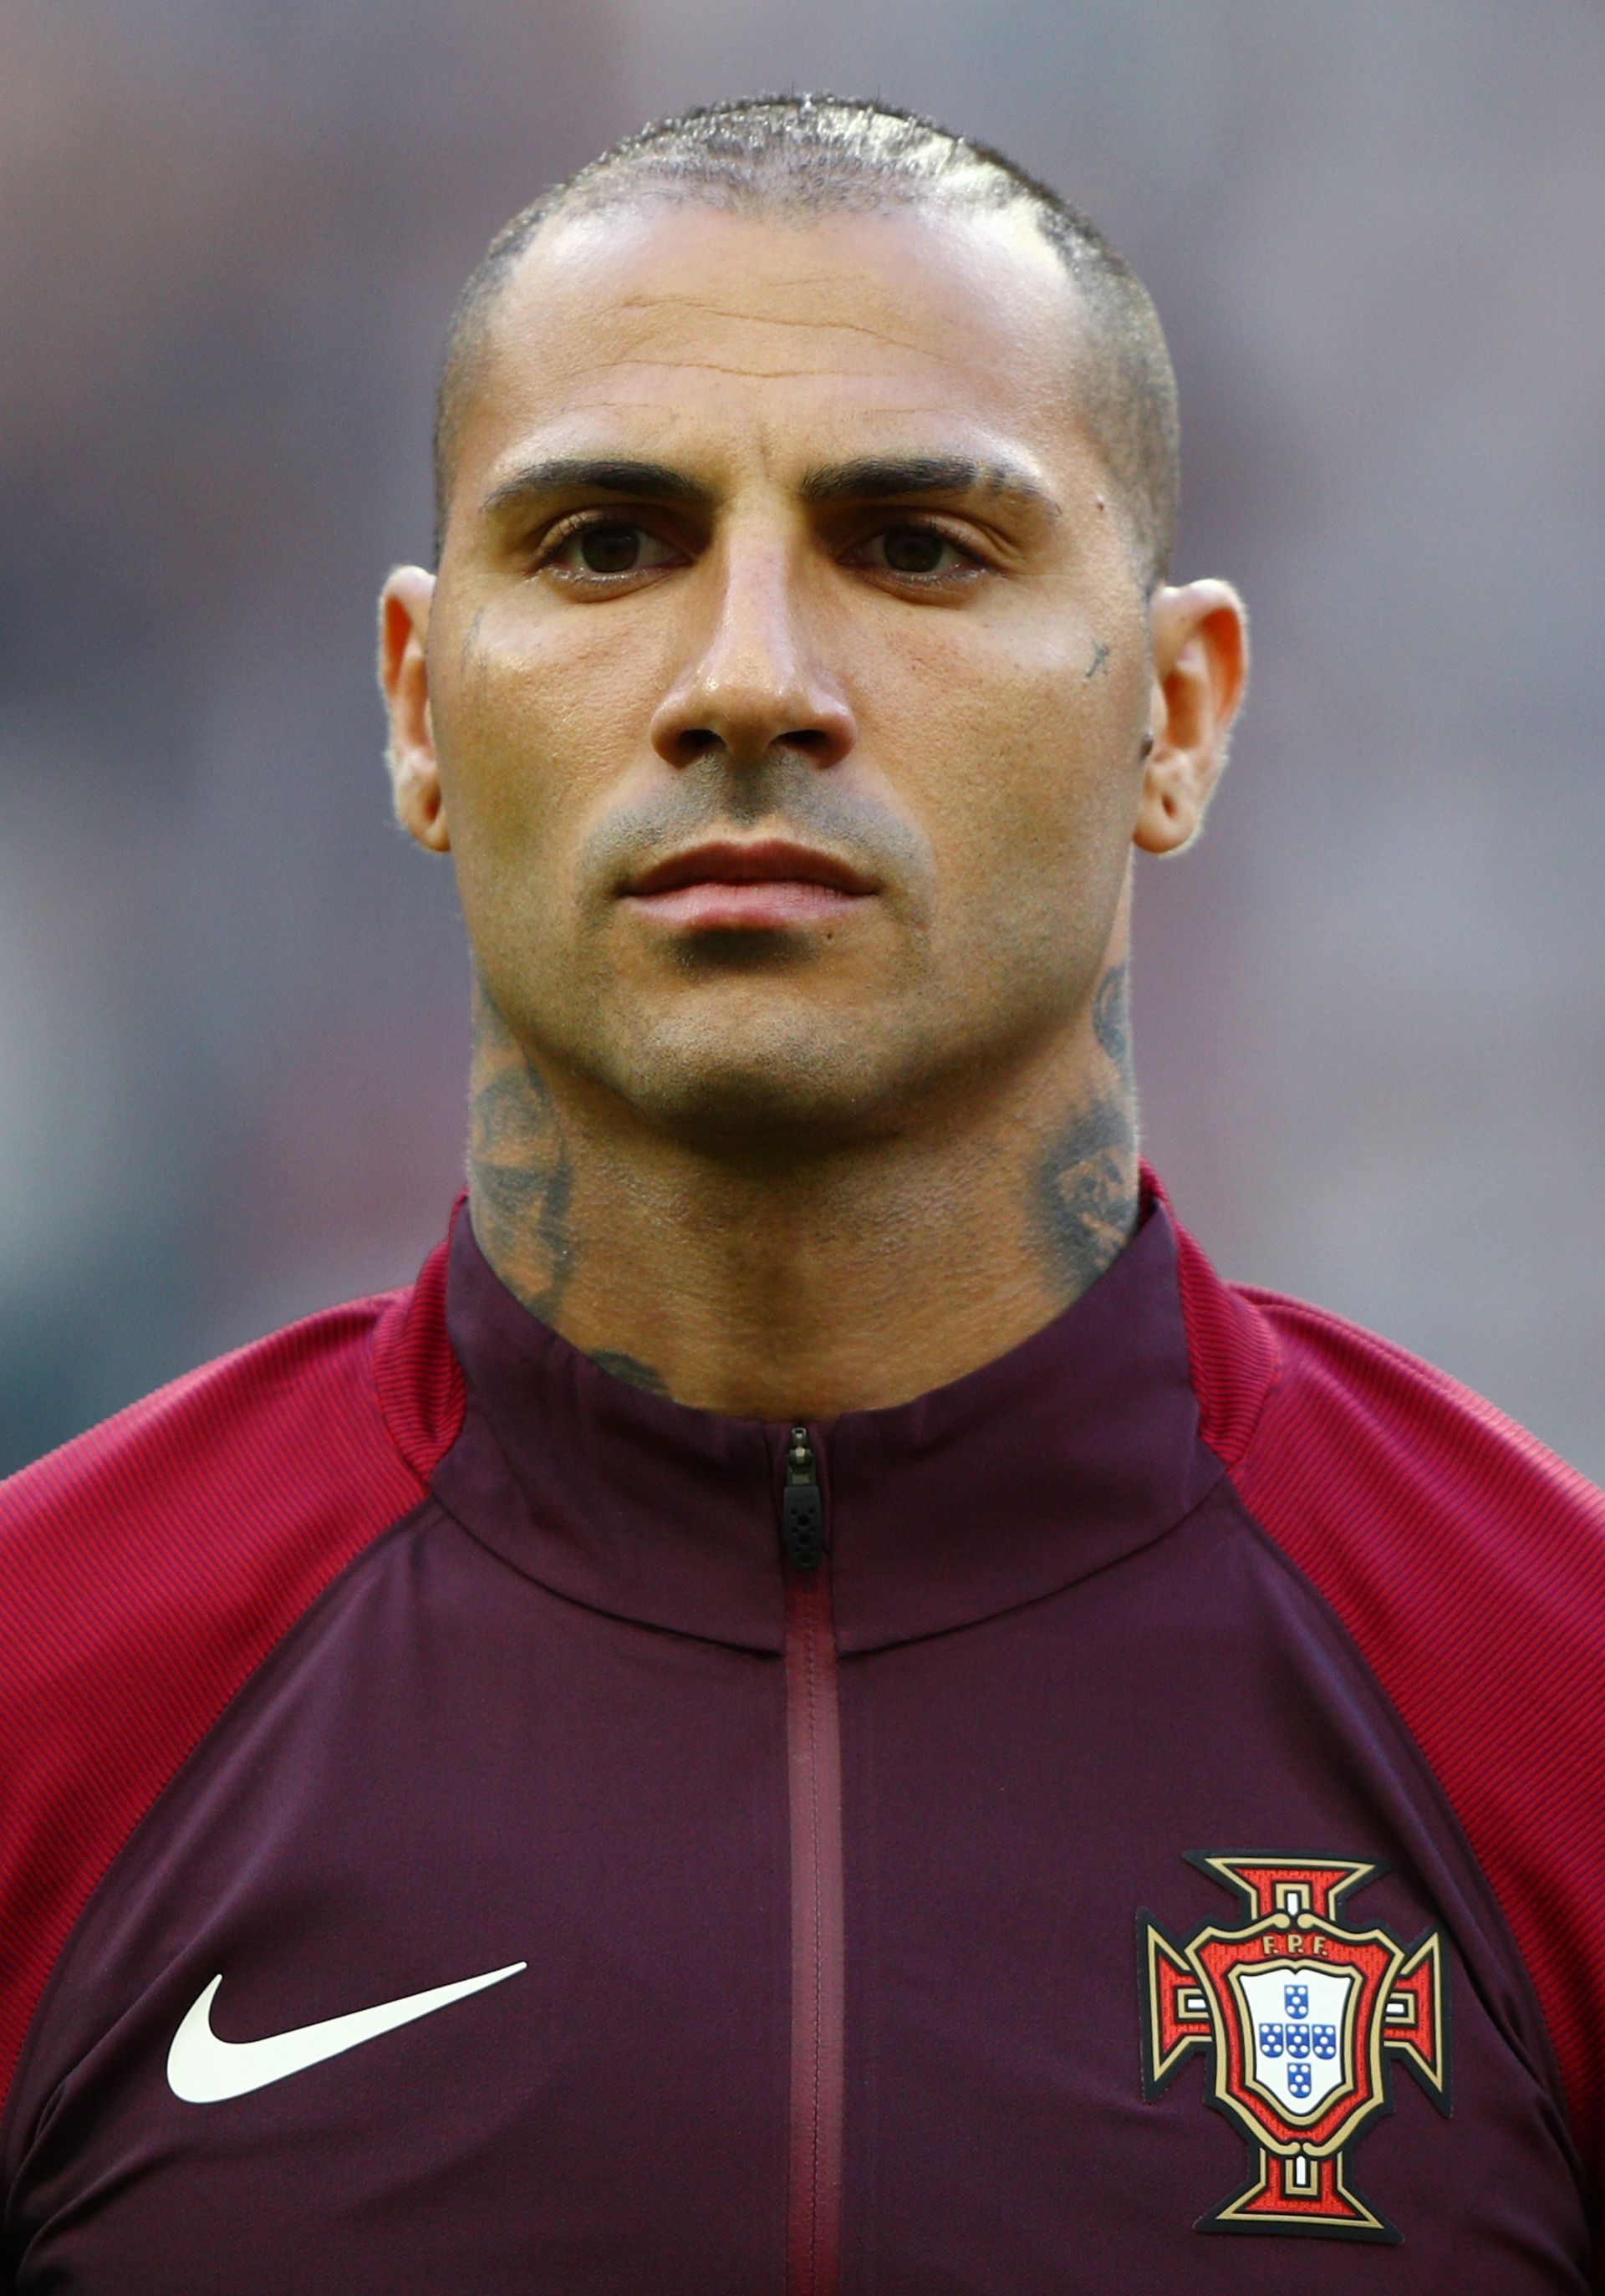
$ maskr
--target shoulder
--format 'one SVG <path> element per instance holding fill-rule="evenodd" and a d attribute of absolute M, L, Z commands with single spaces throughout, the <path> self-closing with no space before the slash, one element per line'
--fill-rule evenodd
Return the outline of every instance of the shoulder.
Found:
<path fill-rule="evenodd" d="M 1249 1507 L 1354 1624 L 1363 1616 L 1373 1641 L 1391 1631 L 1400 1665 L 1433 1636 L 1497 1632 L 1504 1656 L 1513 1658 L 1523 1630 L 1543 1635 L 1548 1666 L 1565 1645 L 1605 1659 L 1605 1495 L 1488 1401 L 1406 1350 L 1323 1309 L 1258 1289 L 1221 1284 L 1193 1246 L 1183 1244 L 1191 1337 L 1202 1304 L 1218 1329 L 1232 1332 L 1226 1349 L 1192 1347 L 1205 1439 L 1222 1456 Z M 1493 1595 L 1508 1605 L 1496 1625 L 1484 1611 Z"/>
<path fill-rule="evenodd" d="M 1178 1235 L 1179 1272 L 1203 1437 L 1224 1460 L 1248 1513 L 1335 1610 L 1438 1778 L 1503 1909 L 1541 1999 L 1585 2151 L 1597 2160 L 1605 2138 L 1605 2095 L 1596 2037 L 1605 2023 L 1605 1908 L 1597 1882 L 1605 1857 L 1605 1496 L 1492 1405 L 1409 1352 L 1321 1309 L 1271 1293 L 1222 1283 L 1195 1244 Z"/>
<path fill-rule="evenodd" d="M 111 1640 L 131 1657 L 143 1636 L 176 1611 L 192 1634 L 213 1611 L 248 1609 L 273 1586 L 334 1567 L 365 1535 L 416 1503 L 461 1412 L 449 1353 L 428 1329 L 439 1273 L 431 1260 L 417 1286 L 324 1311 L 184 1375 L 0 1485 L 0 1701 L 23 1671 L 44 1666 L 40 1643 L 65 1648 Z"/>
<path fill-rule="evenodd" d="M 0 2087 L 55 1953 L 103 1870 L 168 1781 L 283 1634 L 366 1545 L 418 1505 L 463 1414 L 461 1381 L 444 1334 L 443 1251 L 433 1256 L 416 1286 L 319 1314 L 184 1377 L 0 1485 Z"/>

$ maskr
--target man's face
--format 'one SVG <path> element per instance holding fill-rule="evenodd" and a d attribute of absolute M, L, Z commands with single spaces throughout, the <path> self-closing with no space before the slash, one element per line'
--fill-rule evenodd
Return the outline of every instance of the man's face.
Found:
<path fill-rule="evenodd" d="M 840 217 L 804 222 L 659 206 L 549 226 L 507 285 L 462 435 L 425 657 L 440 841 L 449 833 L 477 967 L 498 1012 L 549 1075 L 615 1094 L 658 1126 L 706 1138 L 833 1140 L 899 1129 L 918 1108 L 957 1100 L 1070 1037 L 1118 933 L 1151 687 L 1148 617 L 1107 477 L 1076 415 L 1077 298 L 1059 262 L 1024 217 Z"/>

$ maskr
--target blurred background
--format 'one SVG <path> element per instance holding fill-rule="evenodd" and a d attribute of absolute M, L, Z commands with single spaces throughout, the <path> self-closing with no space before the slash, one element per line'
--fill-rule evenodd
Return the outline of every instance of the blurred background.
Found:
<path fill-rule="evenodd" d="M 17 1465 L 190 1364 L 336 1298 L 405 1280 L 441 1229 L 460 1175 L 467 972 L 450 881 L 389 826 L 372 664 L 374 592 L 391 561 L 429 555 L 427 439 L 437 349 L 454 293 L 493 228 L 536 192 L 646 118 L 725 94 L 807 86 L 886 95 L 998 144 L 1097 217 L 1154 289 L 1179 365 L 1185 431 L 1183 573 L 1232 577 L 1255 611 L 1256 684 L 1224 796 L 1197 853 L 1144 871 L 1139 894 L 1138 1046 L 1148 1146 L 1188 1222 L 1227 1273 L 1312 1297 L 1443 1363 L 1605 1480 L 1605 855 L 1601 562 L 1605 530 L 1605 14 L 1590 0 L 10 0 L 0 50 L 0 1471 Z"/>

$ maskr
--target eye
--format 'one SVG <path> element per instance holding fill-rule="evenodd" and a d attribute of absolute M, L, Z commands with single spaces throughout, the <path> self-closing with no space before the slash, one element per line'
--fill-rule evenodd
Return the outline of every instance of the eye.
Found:
<path fill-rule="evenodd" d="M 938 528 L 929 524 L 911 522 L 888 526 L 870 537 L 855 554 L 856 562 L 914 581 L 946 582 L 980 571 L 977 559 Z"/>
<path fill-rule="evenodd" d="M 569 579 L 606 582 L 676 562 L 678 553 L 635 521 L 615 518 L 593 518 L 560 534 L 542 561 L 542 565 Z"/>

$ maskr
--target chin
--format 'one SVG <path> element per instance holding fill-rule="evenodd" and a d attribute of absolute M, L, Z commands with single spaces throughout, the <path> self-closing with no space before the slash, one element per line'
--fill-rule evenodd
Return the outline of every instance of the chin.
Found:
<path fill-rule="evenodd" d="M 625 1073 L 612 1079 L 628 1101 L 659 1128 L 701 1145 L 730 1152 L 824 1149 L 884 1130 L 897 1090 L 879 1062 L 841 1029 L 814 1028 L 760 1030 L 749 1038 L 737 1029 L 698 1030 L 689 1041 L 670 1037 L 639 1046 Z"/>

